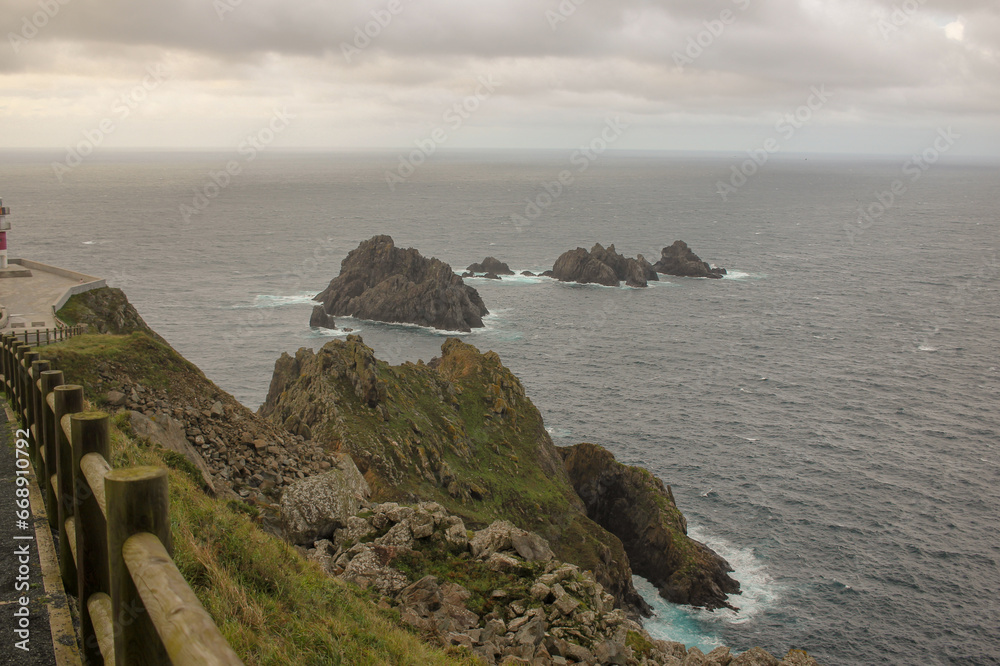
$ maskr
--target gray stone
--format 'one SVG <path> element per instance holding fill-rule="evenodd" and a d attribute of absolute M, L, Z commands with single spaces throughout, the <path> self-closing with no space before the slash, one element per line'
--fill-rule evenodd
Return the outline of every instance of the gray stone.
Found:
<path fill-rule="evenodd" d="M 724 646 L 720 646 L 713 649 L 706 655 L 707 661 L 710 666 L 729 666 L 732 659 L 730 652 L 730 648 Z"/>
<path fill-rule="evenodd" d="M 121 406 L 125 404 L 126 400 L 125 394 L 119 391 L 112 390 L 107 393 L 106 400 L 109 405 L 115 407 Z"/>
<path fill-rule="evenodd" d="M 730 666 L 778 666 L 779 660 L 766 651 L 759 647 L 755 647 L 735 657 L 730 663 Z"/>
<path fill-rule="evenodd" d="M 800 650 L 791 649 L 785 656 L 780 663 L 779 666 L 819 666 L 818 662 L 804 651 Z"/>
<path fill-rule="evenodd" d="M 336 467 L 323 474 L 305 478 L 294 482 L 283 493 L 280 504 L 281 523 L 286 539 L 295 544 L 308 544 L 320 539 L 333 536 L 335 529 L 345 526 L 349 518 L 354 516 L 370 495 L 370 488 L 349 455 L 341 455 L 336 462 Z"/>
<path fill-rule="evenodd" d="M 511 543 L 514 549 L 521 557 L 527 561 L 546 561 L 552 559 L 554 555 L 546 540 L 536 534 L 528 532 L 511 535 Z"/>
<path fill-rule="evenodd" d="M 707 660 L 705 655 L 698 647 L 693 647 L 689 649 L 686 659 L 682 662 L 684 666 L 706 666 Z"/>
<path fill-rule="evenodd" d="M 221 401 L 217 401 L 210 407 L 210 414 L 216 417 L 220 417 L 224 415 L 224 409 L 223 405 Z"/>
<path fill-rule="evenodd" d="M 211 472 L 204 459 L 193 447 L 187 439 L 184 427 L 180 422 L 166 415 L 162 415 L 150 417 L 135 411 L 129 412 L 130 424 L 136 435 L 173 452 L 181 454 L 190 462 L 196 466 L 201 474 L 202 481 L 212 494 L 216 494 L 216 489 L 212 481 Z"/>

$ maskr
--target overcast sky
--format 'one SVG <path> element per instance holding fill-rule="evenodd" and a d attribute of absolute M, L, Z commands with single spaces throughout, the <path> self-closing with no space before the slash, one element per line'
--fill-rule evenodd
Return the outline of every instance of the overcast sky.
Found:
<path fill-rule="evenodd" d="M 1000 0 L 557 0 L 0 0 L 4 39 L 0 47 L 0 148 L 70 147 L 90 137 L 104 147 L 231 148 L 270 125 L 281 128 L 272 142 L 275 148 L 395 148 L 429 140 L 435 128 L 445 147 L 570 148 L 595 138 L 609 118 L 629 125 L 615 148 L 746 151 L 772 138 L 786 151 L 906 154 L 930 146 L 938 129 L 950 127 L 959 137 L 954 154 L 1000 156 Z M 290 116 L 286 127 L 272 119 L 276 109 Z"/>

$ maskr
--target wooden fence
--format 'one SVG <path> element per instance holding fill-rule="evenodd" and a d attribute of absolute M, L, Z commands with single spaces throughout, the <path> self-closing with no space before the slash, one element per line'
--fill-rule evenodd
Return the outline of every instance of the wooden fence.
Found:
<path fill-rule="evenodd" d="M 17 332 L 9 331 L 15 341 L 31 346 L 39 346 L 61 341 L 82 333 L 85 327 L 81 326 L 59 326 L 54 328 L 27 330 Z"/>
<path fill-rule="evenodd" d="M 46 504 L 50 526 L 59 536 L 59 565 L 66 591 L 78 597 L 81 620 L 81 653 L 84 663 L 125 666 L 192 665 L 231 665 L 242 664 L 173 563 L 166 470 L 158 467 L 110 468 L 109 414 L 84 410 L 84 387 L 65 383 L 63 375 L 18 336 L 7 333 L 0 338 L 4 392 L 28 436 L 18 440 L 25 441 Z M 65 338 L 78 333 L 80 329 L 67 329 Z"/>

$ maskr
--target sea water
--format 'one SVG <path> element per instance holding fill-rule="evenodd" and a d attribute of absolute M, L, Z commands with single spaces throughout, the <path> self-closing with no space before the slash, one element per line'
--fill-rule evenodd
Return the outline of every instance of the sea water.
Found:
<path fill-rule="evenodd" d="M 731 600 L 740 611 L 705 611 L 664 604 L 646 582 L 636 581 L 657 612 L 646 624 L 653 635 L 709 649 L 722 643 L 740 651 L 758 644 L 774 653 L 804 647 L 826 664 L 1000 664 L 1000 509 L 998 225 L 995 164 L 936 164 L 883 214 L 857 222 L 900 173 L 901 160 L 789 156 L 771 161 L 726 201 L 715 192 L 738 155 L 605 154 L 550 203 L 540 194 L 570 163 L 563 153 L 438 154 L 390 192 L 383 175 L 398 161 L 395 154 L 263 154 L 193 216 L 182 213 L 231 154 L 96 154 L 58 181 L 50 168 L 55 155 L 7 152 L 0 160 L 0 193 L 12 210 L 11 253 L 102 276 L 123 289 L 147 321 L 208 376 L 253 409 L 262 403 L 277 356 L 344 337 L 350 327 L 389 362 L 433 358 L 450 333 L 338 317 L 338 331 L 310 330 L 311 299 L 338 273 L 340 260 L 362 240 L 381 233 L 450 263 L 457 272 L 491 254 L 518 270 L 543 271 L 565 250 L 613 242 L 621 253 L 656 261 L 661 248 L 683 238 L 703 259 L 730 269 L 725 280 L 666 278 L 645 290 L 576 285 L 529 277 L 470 280 L 490 309 L 485 328 L 460 336 L 483 350 L 494 349 L 522 381 L 558 445 L 589 441 L 607 446 L 622 462 L 645 466 L 669 484 L 696 537 L 731 562 L 744 592 Z M 524 215 L 537 200 L 547 204 L 535 218 Z"/>

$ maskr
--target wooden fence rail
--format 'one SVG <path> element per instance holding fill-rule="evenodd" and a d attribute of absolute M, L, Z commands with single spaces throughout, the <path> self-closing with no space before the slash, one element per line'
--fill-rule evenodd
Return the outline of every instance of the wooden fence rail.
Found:
<path fill-rule="evenodd" d="M 78 597 L 81 620 L 81 653 L 84 663 L 124 666 L 192 665 L 199 664 L 226 666 L 242 664 L 171 560 L 172 550 L 166 469 L 155 467 L 111 468 L 108 413 L 84 410 L 83 387 L 65 383 L 62 371 L 50 369 L 50 362 L 41 358 L 24 336 L 7 333 L 0 338 L 0 358 L 3 374 L 2 388 L 28 436 L 29 455 L 45 499 L 51 528 L 60 536 L 60 570 L 66 591 Z M 80 332 L 80 328 L 66 328 L 64 339 Z"/>
<path fill-rule="evenodd" d="M 9 333 L 14 339 L 22 344 L 37 346 L 58 342 L 68 339 L 83 332 L 84 326 L 58 326 L 55 328 L 51 328 L 27 330 L 17 332 L 11 331 Z"/>

